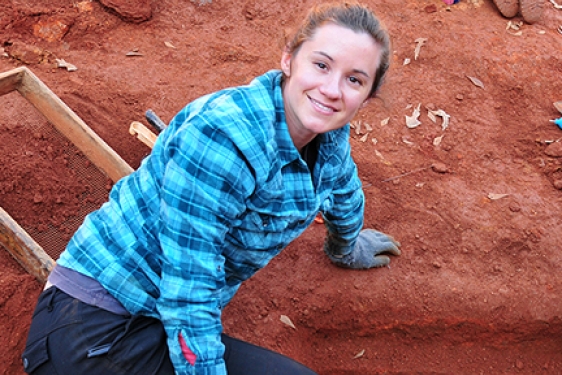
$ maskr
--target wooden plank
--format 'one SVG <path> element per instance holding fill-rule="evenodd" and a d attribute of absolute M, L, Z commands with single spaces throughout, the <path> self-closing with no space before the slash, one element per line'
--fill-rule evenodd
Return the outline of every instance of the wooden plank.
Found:
<path fill-rule="evenodd" d="M 4 95 L 9 93 L 15 90 L 20 86 L 24 72 L 24 68 L 17 68 L 0 74 L 0 95 Z"/>
<path fill-rule="evenodd" d="M 137 121 L 133 121 L 130 126 L 129 130 L 130 134 L 135 136 L 143 143 L 152 149 L 157 138 L 157 135 L 152 132 L 141 123 Z"/>
<path fill-rule="evenodd" d="M 47 280 L 48 275 L 54 266 L 55 262 L 15 221 L 0 206 L 0 243 L 16 260 L 26 271 L 35 277 L 42 283 Z"/>
<path fill-rule="evenodd" d="M 131 173 L 134 170 L 111 148 L 76 114 L 58 97 L 38 78 L 28 69 L 24 67 L 24 72 L 21 84 L 18 88 L 19 93 L 31 103 L 67 138 L 93 163 L 110 178 L 115 181 Z"/>

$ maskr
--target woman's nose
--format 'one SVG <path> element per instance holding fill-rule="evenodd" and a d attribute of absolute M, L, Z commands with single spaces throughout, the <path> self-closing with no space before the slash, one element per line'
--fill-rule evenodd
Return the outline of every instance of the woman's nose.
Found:
<path fill-rule="evenodd" d="M 331 99 L 339 99 L 341 96 L 340 78 L 335 74 L 329 74 L 326 78 L 322 85 L 320 86 L 320 90 L 322 94 Z"/>

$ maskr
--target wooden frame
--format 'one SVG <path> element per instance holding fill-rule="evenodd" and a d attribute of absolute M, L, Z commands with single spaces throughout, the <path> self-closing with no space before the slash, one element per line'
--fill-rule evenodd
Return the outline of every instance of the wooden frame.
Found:
<path fill-rule="evenodd" d="M 130 126 L 129 130 L 130 134 L 137 137 L 137 139 L 152 149 L 156 141 L 157 135 L 152 132 L 145 126 L 141 123 L 137 121 L 133 121 Z"/>
<path fill-rule="evenodd" d="M 18 262 L 26 271 L 37 278 L 41 282 L 45 282 L 55 263 L 53 259 L 18 225 L 16 221 L 12 219 L 8 213 L 0 207 L 0 243 Z"/>
<path fill-rule="evenodd" d="M 37 77 L 27 67 L 20 67 L 0 74 L 0 96 L 16 90 L 26 99 L 62 134 L 78 148 L 85 156 L 114 182 L 131 173 L 133 169 L 90 128 L 58 97 Z M 41 283 L 45 281 L 55 262 L 0 206 L 0 243 L 22 266 L 28 272 L 37 278 Z"/>

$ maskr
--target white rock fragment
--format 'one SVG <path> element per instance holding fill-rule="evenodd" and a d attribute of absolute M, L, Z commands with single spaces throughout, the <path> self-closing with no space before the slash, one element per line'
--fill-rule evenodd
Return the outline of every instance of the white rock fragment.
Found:
<path fill-rule="evenodd" d="M 285 315 L 281 315 L 280 317 L 280 321 L 286 325 L 296 330 L 296 329 L 295 325 L 294 325 L 289 317 Z"/>
<path fill-rule="evenodd" d="M 70 72 L 78 70 L 76 69 L 78 68 L 74 65 L 69 63 L 62 59 L 55 59 L 57 64 L 58 69 L 59 68 L 63 68 L 68 69 L 66 70 Z"/>
<path fill-rule="evenodd" d="M 412 115 L 410 116 L 405 115 L 406 119 L 406 126 L 411 129 L 415 128 L 421 124 L 421 121 L 419 121 L 421 102 L 413 111 Z"/>

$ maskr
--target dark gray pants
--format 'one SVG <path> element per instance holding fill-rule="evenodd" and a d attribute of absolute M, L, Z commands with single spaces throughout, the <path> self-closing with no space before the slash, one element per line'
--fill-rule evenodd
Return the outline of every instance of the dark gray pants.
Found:
<path fill-rule="evenodd" d="M 25 372 L 34 375 L 63 375 L 70 374 L 93 375 L 173 375 L 174 371 L 168 353 L 166 334 L 160 321 L 155 319 L 141 316 L 126 316 L 118 315 L 84 303 L 69 296 L 55 287 L 51 287 L 41 294 L 34 313 L 25 350 L 22 356 Z M 225 359 L 228 375 L 316 375 L 310 369 L 286 357 L 263 348 L 223 335 L 222 340 L 225 345 Z"/>

